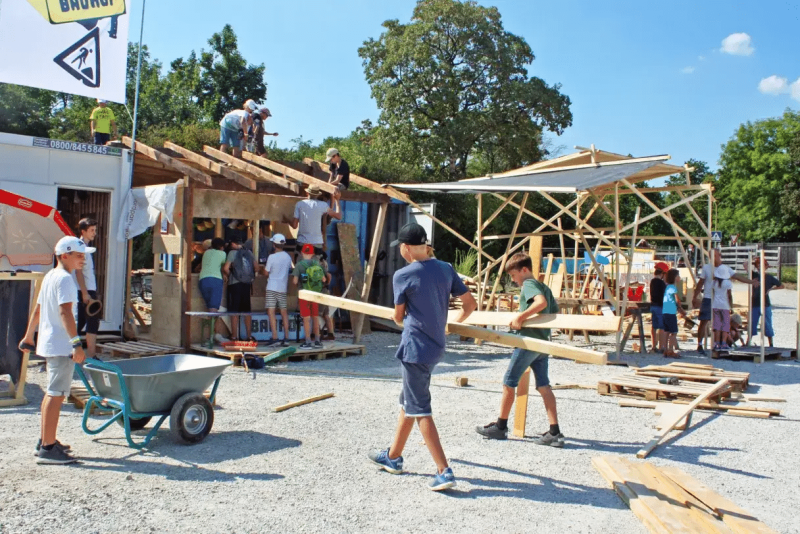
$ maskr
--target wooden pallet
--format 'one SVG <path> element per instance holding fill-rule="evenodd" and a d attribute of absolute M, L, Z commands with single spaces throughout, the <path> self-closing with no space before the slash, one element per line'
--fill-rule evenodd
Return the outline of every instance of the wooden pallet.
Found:
<path fill-rule="evenodd" d="M 728 378 L 731 384 L 733 391 L 743 392 L 748 388 L 750 373 L 744 372 L 733 372 L 722 369 L 716 368 L 710 365 L 704 366 L 699 366 L 696 364 L 685 364 L 681 362 L 675 362 L 664 366 L 653 365 L 635 369 L 636 376 L 661 377 L 673 377 L 678 379 L 682 382 L 692 382 L 711 383 L 715 382 L 721 378 Z"/>
<path fill-rule="evenodd" d="M 147 341 L 130 341 L 128 342 L 106 343 L 97 346 L 98 352 L 117 358 L 136 358 L 149 356 L 182 353 L 183 349 L 180 347 L 160 344 Z"/>
<path fill-rule="evenodd" d="M 712 351 L 712 358 L 726 359 L 734 361 L 752 361 L 755 363 L 760 363 L 760 347 L 742 347 L 731 350 L 725 351 Z M 765 361 L 779 361 L 792 359 L 797 360 L 797 350 L 783 348 L 767 347 L 765 350 Z"/>
<path fill-rule="evenodd" d="M 72 403 L 75 408 L 82 411 L 85 407 L 88 400 L 91 395 L 85 387 L 81 386 L 72 386 L 68 398 L 68 402 Z M 96 405 L 92 407 L 90 413 L 93 415 L 108 415 L 112 413 L 112 411 L 107 409 L 102 409 Z"/>
<path fill-rule="evenodd" d="M 300 350 L 298 344 L 289 344 L 298 350 L 292 355 L 276 360 L 280 362 L 293 361 L 322 360 L 330 358 L 337 358 L 352 355 L 366 355 L 366 346 L 332 341 L 334 342 L 323 342 L 323 349 L 310 349 Z M 231 359 L 234 365 L 241 364 L 243 354 L 258 356 L 268 356 L 278 351 L 280 347 L 265 347 L 240 351 L 229 351 L 218 345 L 212 348 L 198 344 L 192 344 L 192 350 L 213 356 Z"/>
<path fill-rule="evenodd" d="M 592 457 L 592 464 L 619 496 L 650 532 L 662 534 L 675 533 L 748 533 L 771 534 L 775 532 L 748 512 L 704 485 L 678 468 L 659 468 L 647 462 L 632 462 L 618 456 Z"/>
<path fill-rule="evenodd" d="M 617 378 L 598 381 L 597 392 L 602 395 L 627 396 L 653 401 L 662 400 L 670 400 L 683 398 L 692 399 L 702 395 L 709 387 L 708 383 L 690 382 L 683 382 L 679 385 L 661 384 L 658 378 L 645 376 L 631 375 L 625 375 Z M 708 400 L 719 403 L 723 398 L 729 398 L 733 390 L 731 386 L 727 386 Z"/>

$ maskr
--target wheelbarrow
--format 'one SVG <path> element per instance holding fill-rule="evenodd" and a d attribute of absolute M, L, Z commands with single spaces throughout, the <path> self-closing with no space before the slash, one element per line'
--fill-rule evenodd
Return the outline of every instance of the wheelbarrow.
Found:
<path fill-rule="evenodd" d="M 222 373 L 232 362 L 190 354 L 174 354 L 119 361 L 112 363 L 88 358 L 83 366 L 75 366 L 90 396 L 84 408 L 82 427 L 87 434 L 97 435 L 115 422 L 125 428 L 125 436 L 129 445 L 137 449 L 145 448 L 163 423 L 169 416 L 171 434 L 177 441 L 192 445 L 201 441 L 210 433 L 214 418 L 213 404 Z M 95 406 L 112 411 L 112 416 L 98 428 L 90 429 L 88 425 L 90 413 Z M 131 431 L 144 429 L 153 417 L 159 417 L 156 423 L 141 443 L 133 442 Z M 204 397 L 204 391 L 213 384 L 210 398 Z M 93 388 L 86 375 L 90 375 Z"/>

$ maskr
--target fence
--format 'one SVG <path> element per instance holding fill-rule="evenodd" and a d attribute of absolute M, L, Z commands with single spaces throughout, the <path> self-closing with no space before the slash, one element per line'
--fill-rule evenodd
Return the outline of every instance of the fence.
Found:
<path fill-rule="evenodd" d="M 797 254 L 800 249 L 800 243 L 795 242 L 793 243 L 767 243 L 763 245 L 766 250 L 780 249 L 780 265 L 789 266 L 797 265 Z"/>
<path fill-rule="evenodd" d="M 734 268 L 738 271 L 743 271 L 747 272 L 747 263 L 749 259 L 756 259 L 759 255 L 759 248 L 757 244 L 726 247 L 721 247 L 721 254 L 723 264 Z M 780 279 L 782 249 L 778 246 L 772 249 L 764 248 L 765 258 L 769 265 L 765 272 L 775 275 Z"/>

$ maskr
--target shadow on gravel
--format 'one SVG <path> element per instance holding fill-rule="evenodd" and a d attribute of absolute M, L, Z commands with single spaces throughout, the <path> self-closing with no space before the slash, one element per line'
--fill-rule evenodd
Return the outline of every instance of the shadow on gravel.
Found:
<path fill-rule="evenodd" d="M 0 408 L 2 414 L 14 413 L 27 414 L 34 413 L 38 414 L 40 410 L 42 400 L 44 396 L 44 392 L 40 385 L 26 383 L 24 390 L 24 395 L 28 402 L 23 405 Z M 7 391 L 7 383 L 4 381 L 0 387 L 0 391 Z M 70 405 L 65 401 L 65 406 L 69 407 Z"/>
<path fill-rule="evenodd" d="M 623 509 L 627 508 L 614 492 L 604 488 L 599 488 L 550 478 L 520 471 L 463 460 L 451 459 L 451 462 L 531 479 L 531 482 L 514 482 L 506 480 L 458 477 L 458 481 L 468 482 L 474 487 L 464 492 L 454 491 L 441 494 L 454 498 L 471 499 L 497 497 L 513 497 L 544 502 L 553 502 L 569 504 L 590 504 L 596 507 Z"/>

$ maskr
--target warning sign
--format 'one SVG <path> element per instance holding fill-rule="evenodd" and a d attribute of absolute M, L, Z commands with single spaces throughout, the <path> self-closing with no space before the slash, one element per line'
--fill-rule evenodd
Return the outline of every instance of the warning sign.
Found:
<path fill-rule="evenodd" d="M 27 0 L 46 20 L 53 24 L 58 24 L 91 20 L 120 15 L 126 12 L 125 0 Z"/>
<path fill-rule="evenodd" d="M 99 29 L 96 28 L 53 59 L 54 61 L 74 77 L 90 87 L 100 87 L 100 48 Z"/>

